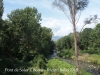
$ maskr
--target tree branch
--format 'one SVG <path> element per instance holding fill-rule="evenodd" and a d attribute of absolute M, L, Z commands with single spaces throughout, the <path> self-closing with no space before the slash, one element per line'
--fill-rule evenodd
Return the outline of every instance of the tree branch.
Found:
<path fill-rule="evenodd" d="M 62 11 L 66 16 L 72 24 L 73 24 L 73 23 L 66 13 L 65 11 Z"/>
<path fill-rule="evenodd" d="M 86 24 L 84 25 L 83 26 L 80 32 L 81 33 L 84 27 L 85 26 L 86 26 Z"/>
<path fill-rule="evenodd" d="M 80 18 L 82 10 L 81 12 L 80 10 L 80 14 L 79 12 L 77 19 L 76 17 L 76 26 Z"/>

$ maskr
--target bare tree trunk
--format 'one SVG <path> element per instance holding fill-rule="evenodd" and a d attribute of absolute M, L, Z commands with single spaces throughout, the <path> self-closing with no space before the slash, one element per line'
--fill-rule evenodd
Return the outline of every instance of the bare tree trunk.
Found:
<path fill-rule="evenodd" d="M 74 40 L 75 52 L 75 67 L 77 75 L 80 75 L 79 70 L 78 57 L 78 51 L 77 40 L 76 27 L 75 23 L 73 23 L 73 27 L 74 35 Z"/>
<path fill-rule="evenodd" d="M 63 13 L 64 11 L 64 13 L 68 18 L 69 20 L 73 25 L 74 39 L 75 53 L 75 63 L 76 71 L 77 75 L 80 75 L 79 70 L 78 57 L 78 47 L 77 43 L 78 43 L 77 39 L 76 30 L 76 24 L 78 23 L 82 10 L 84 10 L 84 8 L 88 5 L 89 1 L 87 0 L 82 0 L 84 1 L 80 0 L 62 0 L 58 1 L 60 0 L 56 0 L 53 2 L 53 6 L 58 7 Z M 64 4 L 68 7 L 70 16 L 70 18 L 68 17 L 67 12 L 66 12 L 64 7 L 66 7 L 62 4 Z M 77 17 L 77 15 L 78 11 L 79 13 Z"/>

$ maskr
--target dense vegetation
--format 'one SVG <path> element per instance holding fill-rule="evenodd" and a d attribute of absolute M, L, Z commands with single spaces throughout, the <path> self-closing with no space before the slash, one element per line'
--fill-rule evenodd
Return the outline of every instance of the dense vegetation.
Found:
<path fill-rule="evenodd" d="M 52 54 L 55 46 L 56 44 L 56 47 L 57 53 L 59 57 L 67 58 L 71 58 L 71 57 L 74 53 L 74 41 L 73 37 L 74 37 L 73 33 L 71 33 L 68 35 L 63 37 L 56 41 L 56 43 L 53 42 L 52 39 L 53 34 L 51 29 L 50 28 L 42 27 L 40 21 L 42 20 L 41 15 L 35 7 L 31 8 L 32 7 L 27 7 L 23 9 L 18 9 L 11 11 L 11 13 L 7 15 L 8 19 L 4 20 L 3 21 L 2 16 L 4 11 L 3 4 L 3 0 L 0 0 L 0 75 L 44 75 L 42 74 L 49 75 L 65 75 L 63 74 L 71 75 L 75 75 L 75 71 L 66 73 L 61 72 L 57 72 L 47 71 L 47 69 L 51 69 L 51 70 L 55 69 L 64 68 L 73 68 L 75 67 L 65 62 L 58 59 L 55 59 L 47 60 L 48 55 Z M 90 56 L 86 59 L 90 60 L 94 59 L 93 63 L 95 63 L 100 64 L 100 61 L 95 60 L 94 56 L 99 59 L 99 55 L 94 55 L 96 54 L 100 54 L 100 32 L 100 24 L 97 24 L 95 28 L 93 29 L 89 28 L 85 28 L 82 32 L 82 33 L 77 32 L 78 49 L 80 49 L 82 53 L 86 53 L 93 54 L 92 56 L 88 55 Z M 42 72 L 36 72 L 32 70 L 34 69 L 38 69 L 45 70 Z M 88 73 L 83 70 L 82 73 L 82 75 L 89 75 Z M 31 71 L 26 71 L 29 70 Z"/>
<path fill-rule="evenodd" d="M 48 61 L 47 68 L 48 66 L 47 70 L 49 71 L 44 72 L 44 75 L 76 75 L 75 69 L 76 68 L 68 63 L 65 63 L 67 62 L 60 60 L 62 59 L 55 58 L 53 59 L 51 59 Z M 90 74 L 83 70 L 81 70 L 81 75 L 90 75 Z"/>
<path fill-rule="evenodd" d="M 52 51 L 54 47 L 54 44 L 52 40 L 51 39 L 53 34 L 51 29 L 45 27 L 41 27 L 40 20 L 41 22 L 41 15 L 35 7 L 31 8 L 32 7 L 27 7 L 23 9 L 18 9 L 14 10 L 9 14 L 8 15 L 8 19 L 4 20 L 2 19 L 3 9 L 3 0 L 0 0 L 0 75 L 32 75 L 30 74 L 36 75 L 38 75 L 33 72 L 22 72 L 16 71 L 18 72 L 11 72 L 13 71 L 7 72 L 9 71 L 4 68 L 11 69 L 27 69 L 31 67 L 41 68 L 45 69 L 46 67 L 46 57 L 50 54 L 52 54 Z"/>
<path fill-rule="evenodd" d="M 77 48 L 83 53 L 96 54 L 100 54 L 100 24 L 97 24 L 95 28 L 94 29 L 90 28 L 85 28 L 81 33 L 77 32 L 77 37 L 78 39 L 77 38 L 78 44 L 79 47 Z M 70 55 L 69 56 L 73 54 L 74 53 L 73 49 L 74 51 L 74 47 L 73 43 L 74 45 L 73 37 L 73 33 L 70 33 L 70 34 L 61 38 L 56 41 L 56 46 L 58 55 L 62 57 L 66 55 L 66 56 Z"/>

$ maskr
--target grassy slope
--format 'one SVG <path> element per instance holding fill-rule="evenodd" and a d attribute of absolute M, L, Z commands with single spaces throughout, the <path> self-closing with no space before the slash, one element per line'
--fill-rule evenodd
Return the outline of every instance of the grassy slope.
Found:
<path fill-rule="evenodd" d="M 76 75 L 75 69 L 74 66 L 71 65 L 65 62 L 60 60 L 61 59 L 51 59 L 48 61 L 47 68 L 48 66 L 47 71 L 45 71 L 43 75 Z M 83 70 L 82 71 L 81 75 L 91 75 Z"/>
<path fill-rule="evenodd" d="M 90 62 L 95 64 L 99 64 L 100 66 L 100 55 L 96 54 L 92 54 L 84 53 L 79 56 L 79 60 L 85 61 L 86 62 Z M 72 58 L 73 58 L 73 57 L 72 56 Z"/>

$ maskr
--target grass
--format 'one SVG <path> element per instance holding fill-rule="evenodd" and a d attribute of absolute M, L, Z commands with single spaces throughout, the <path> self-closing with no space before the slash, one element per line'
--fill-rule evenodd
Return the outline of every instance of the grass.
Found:
<path fill-rule="evenodd" d="M 80 60 L 87 62 L 89 62 L 100 65 L 100 55 L 96 54 L 92 54 L 85 53 L 81 54 L 78 58 Z M 73 56 L 72 58 L 74 58 Z"/>
<path fill-rule="evenodd" d="M 48 67 L 46 71 L 45 71 L 43 75 L 76 75 L 76 71 L 74 67 L 74 66 L 71 65 L 59 59 L 53 58 L 55 59 L 52 59 L 48 60 L 47 67 Z M 90 75 L 90 74 L 83 70 L 81 70 L 81 75 Z"/>
<path fill-rule="evenodd" d="M 98 64 L 100 65 L 100 55 L 94 54 L 90 54 L 92 55 L 88 55 L 90 56 L 86 59 L 89 60 L 91 63 Z"/>
<path fill-rule="evenodd" d="M 52 68 L 56 68 L 54 67 L 59 68 L 73 68 L 73 66 L 65 62 L 60 60 L 61 59 L 51 59 L 50 61 L 49 59 L 47 66 Z"/>

